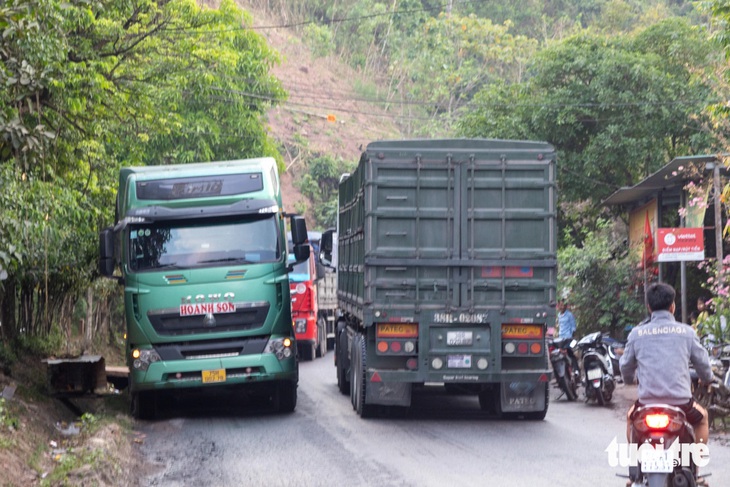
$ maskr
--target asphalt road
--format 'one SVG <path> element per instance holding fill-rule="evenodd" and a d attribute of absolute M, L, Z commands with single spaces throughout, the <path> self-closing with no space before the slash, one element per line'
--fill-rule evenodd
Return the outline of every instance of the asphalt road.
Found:
<path fill-rule="evenodd" d="M 624 414 L 636 390 L 620 385 L 612 405 L 602 408 L 582 401 L 568 402 L 554 389 L 545 421 L 501 421 L 481 411 L 476 397 L 448 395 L 442 388 L 429 388 L 414 395 L 411 410 L 393 416 L 362 420 L 354 413 L 348 397 L 338 393 L 331 351 L 326 357 L 300 364 L 299 400 L 295 413 L 284 415 L 270 413 L 265 405 L 249 401 L 238 395 L 212 395 L 173 405 L 171 412 L 155 422 L 139 422 L 137 428 L 146 437 L 142 449 L 150 467 L 140 473 L 142 486 L 425 486 L 508 486 L 551 487 L 585 485 L 623 487 L 626 481 L 615 476 L 626 469 L 609 466 L 607 448 L 614 438 L 622 443 L 625 432 Z M 730 448 L 727 434 L 711 437 L 710 485 L 714 487 L 730 486 Z"/>

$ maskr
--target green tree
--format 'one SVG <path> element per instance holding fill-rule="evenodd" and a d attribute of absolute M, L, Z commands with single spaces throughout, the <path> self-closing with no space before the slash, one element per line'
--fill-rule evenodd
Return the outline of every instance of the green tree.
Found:
<path fill-rule="evenodd" d="M 3 328 L 19 319 L 28 333 L 48 333 L 51 319 L 68 320 L 75 300 L 94 278 L 98 229 L 112 221 L 117 174 L 120 165 L 159 164 L 232 159 L 270 155 L 282 160 L 265 128 L 263 117 L 267 108 L 285 97 L 284 90 L 268 70 L 279 59 L 260 35 L 247 28 L 252 19 L 230 0 L 224 0 L 216 10 L 200 6 L 193 0 L 137 1 L 132 3 L 118 0 L 11 0 L 0 12 L 0 178 L 4 192 L 0 200 L 0 258 L 10 274 L 0 294 Z"/>
<path fill-rule="evenodd" d="M 580 335 L 595 331 L 608 332 L 614 337 L 620 337 L 626 325 L 636 325 L 645 314 L 643 291 L 643 285 L 640 275 L 637 271 L 638 257 L 627 253 L 623 239 L 615 236 L 624 232 L 615 230 L 603 219 L 598 226 L 598 230 L 587 235 L 581 247 L 569 245 L 559 251 L 558 256 L 560 264 L 558 279 L 561 294 L 567 294 L 578 322 Z"/>
<path fill-rule="evenodd" d="M 306 165 L 306 172 L 296 179 L 295 183 L 302 193 L 309 198 L 313 205 L 312 212 L 314 220 L 313 228 L 326 228 L 335 226 L 337 214 L 337 203 L 339 179 L 342 174 L 354 171 L 354 164 L 349 162 L 326 155 L 319 155 L 310 159 Z"/>
<path fill-rule="evenodd" d="M 585 32 L 562 41 L 540 52 L 530 69 L 530 79 L 520 87 L 489 88 L 476 96 L 460 123 L 460 133 L 465 136 L 526 137 L 549 141 L 559 149 L 559 174 L 561 197 L 571 201 L 588 199 L 597 204 L 620 187 L 633 184 L 657 169 L 675 156 L 700 152 L 712 147 L 712 138 L 702 128 L 702 110 L 714 96 L 705 78 L 713 64 L 711 45 L 703 32 L 678 19 L 669 19 L 622 40 Z"/>

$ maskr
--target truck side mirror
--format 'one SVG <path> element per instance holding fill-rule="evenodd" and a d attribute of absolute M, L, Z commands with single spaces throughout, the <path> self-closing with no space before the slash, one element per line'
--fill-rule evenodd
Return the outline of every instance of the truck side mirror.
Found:
<path fill-rule="evenodd" d="M 329 267 L 333 267 L 333 248 L 335 229 L 329 229 L 322 233 L 320 243 L 319 258 L 320 262 Z"/>
<path fill-rule="evenodd" d="M 99 254 L 98 269 L 100 274 L 105 277 L 113 278 L 115 266 L 115 247 L 114 243 L 115 235 L 112 227 L 108 227 L 100 232 L 99 239 Z"/>
<path fill-rule="evenodd" d="M 303 262 L 309 259 L 310 253 L 310 245 L 307 243 L 298 244 L 294 245 L 294 255 L 296 263 Z"/>
<path fill-rule="evenodd" d="M 307 242 L 308 236 L 305 219 L 301 216 L 296 215 L 292 216 L 291 215 L 290 224 L 292 238 L 292 242 L 296 250 L 296 246 Z"/>
<path fill-rule="evenodd" d="M 310 246 L 308 242 L 308 236 L 305 219 L 301 216 L 295 215 L 290 217 L 291 238 L 292 236 L 293 252 L 296 263 L 304 262 L 310 257 Z M 293 264 L 288 267 L 290 273 L 293 268 Z"/>

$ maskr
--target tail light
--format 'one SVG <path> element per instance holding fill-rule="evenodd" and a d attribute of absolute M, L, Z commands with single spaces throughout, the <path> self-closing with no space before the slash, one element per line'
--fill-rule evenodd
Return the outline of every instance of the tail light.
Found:
<path fill-rule="evenodd" d="M 634 417 L 633 422 L 634 428 L 638 431 L 644 433 L 651 431 L 664 431 L 674 433 L 680 431 L 683 426 L 685 421 L 685 417 L 683 412 L 676 408 L 669 409 L 652 407 L 640 412 Z"/>
<path fill-rule="evenodd" d="M 645 418 L 645 423 L 649 429 L 665 429 L 669 425 L 670 421 L 669 415 L 665 414 L 648 414 Z"/>

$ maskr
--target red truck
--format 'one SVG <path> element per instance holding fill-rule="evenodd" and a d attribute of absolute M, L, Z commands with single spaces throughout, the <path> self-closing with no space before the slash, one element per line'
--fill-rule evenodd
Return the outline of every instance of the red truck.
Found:
<path fill-rule="evenodd" d="M 293 265 L 293 270 L 289 275 L 291 300 L 292 322 L 296 337 L 298 353 L 301 360 L 307 361 L 312 360 L 316 357 L 323 357 L 327 351 L 327 337 L 326 322 L 319 313 L 317 289 L 317 280 L 323 273 L 318 273 L 315 261 L 314 252 L 311 251 L 309 260 Z M 294 255 L 290 253 L 289 258 L 290 264 L 294 262 Z"/>

